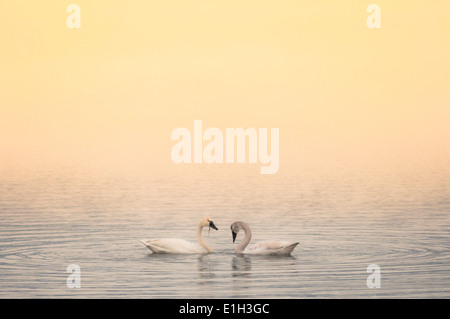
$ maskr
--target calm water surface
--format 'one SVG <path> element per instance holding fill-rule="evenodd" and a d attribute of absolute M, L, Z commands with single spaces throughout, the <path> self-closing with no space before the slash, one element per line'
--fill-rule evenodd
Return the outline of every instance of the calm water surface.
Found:
<path fill-rule="evenodd" d="M 400 168 L 385 170 L 361 169 L 357 172 L 348 171 L 322 170 L 264 176 L 246 167 L 199 168 L 175 166 L 170 172 L 109 170 L 58 168 L 24 169 L 19 167 L 0 170 L 0 298 L 186 298 L 450 298 L 450 171 L 448 165 L 420 171 L 414 168 Z M 229 226 L 236 220 L 246 221 L 253 229 L 253 241 L 275 239 L 301 242 L 289 257 L 235 256 Z M 154 255 L 138 241 L 142 238 L 176 237 L 196 242 L 195 231 L 200 219 L 205 216 L 213 218 L 220 231 L 203 229 L 205 240 L 217 251 L 213 254 L 193 255 Z M 81 289 L 68 289 L 66 267 L 75 263 L 81 267 Z M 381 267 L 381 289 L 367 289 L 367 267 L 372 263 Z M 239 234 L 237 242 L 244 236 Z"/>

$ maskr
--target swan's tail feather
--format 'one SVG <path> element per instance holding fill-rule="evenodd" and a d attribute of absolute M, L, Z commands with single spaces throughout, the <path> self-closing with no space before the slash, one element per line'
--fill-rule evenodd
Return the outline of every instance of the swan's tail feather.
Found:
<path fill-rule="evenodd" d="M 299 243 L 300 242 L 296 242 L 294 243 L 293 243 L 283 248 L 285 249 L 282 249 L 287 253 L 285 254 L 290 254 L 295 248 Z"/>
<path fill-rule="evenodd" d="M 150 250 L 154 253 L 157 253 L 158 251 L 158 249 L 150 244 L 147 240 L 143 239 L 141 239 L 140 242 Z"/>

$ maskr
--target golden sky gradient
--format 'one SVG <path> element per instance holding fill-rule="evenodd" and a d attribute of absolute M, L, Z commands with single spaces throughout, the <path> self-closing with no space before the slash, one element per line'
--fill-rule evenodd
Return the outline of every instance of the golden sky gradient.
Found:
<path fill-rule="evenodd" d="M 280 171 L 286 165 L 296 165 L 299 159 L 327 161 L 340 158 L 360 156 L 387 158 L 393 155 L 444 161 L 450 159 L 450 2 L 445 0 L 427 1 L 375 1 L 381 8 L 381 29 L 369 29 L 366 25 L 368 1 L 355 0 L 279 1 L 244 0 L 234 1 L 98 1 L 17 0 L 0 2 L 0 165 L 6 166 L 19 161 L 50 163 L 69 159 L 126 165 L 132 162 L 159 161 L 171 166 L 170 151 L 175 143 L 170 140 L 171 131 L 179 126 L 193 129 L 193 120 L 202 119 L 204 127 L 280 128 Z M 81 29 L 69 29 L 66 25 L 67 7 L 72 2 L 81 7 Z"/>

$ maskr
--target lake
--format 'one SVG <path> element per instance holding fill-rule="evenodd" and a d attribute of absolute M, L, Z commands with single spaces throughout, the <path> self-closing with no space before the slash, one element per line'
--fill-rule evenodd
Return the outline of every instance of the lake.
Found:
<path fill-rule="evenodd" d="M 418 170 L 416 166 L 374 167 L 356 167 L 286 171 L 270 176 L 258 174 L 259 167 L 246 165 L 202 166 L 170 165 L 164 168 L 98 169 L 78 166 L 10 167 L 0 170 L 0 298 L 366 298 L 450 298 L 450 173 L 449 164 Z M 290 256 L 250 256 L 234 255 L 230 224 L 237 220 L 247 221 L 253 232 L 252 242 L 275 239 L 301 242 Z M 195 232 L 199 221 L 206 216 L 212 217 L 219 231 L 203 229 L 203 237 L 215 250 L 213 254 L 165 255 L 153 254 L 138 241 L 142 238 L 176 237 L 196 242 Z M 80 288 L 68 289 L 66 269 L 71 263 L 80 266 Z M 381 287 L 369 289 L 367 267 L 372 264 L 379 265 Z M 237 238 L 236 243 L 243 239 L 242 231 Z"/>

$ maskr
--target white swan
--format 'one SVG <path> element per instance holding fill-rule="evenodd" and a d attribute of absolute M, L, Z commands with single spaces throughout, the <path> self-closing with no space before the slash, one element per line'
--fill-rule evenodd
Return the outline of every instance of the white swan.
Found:
<path fill-rule="evenodd" d="M 230 226 L 234 243 L 237 235 L 240 230 L 243 229 L 245 233 L 245 237 L 241 243 L 234 249 L 236 253 L 248 254 L 267 255 L 289 255 L 299 243 L 298 242 L 276 241 L 265 241 L 253 244 L 249 246 L 248 245 L 251 239 L 252 235 L 250 228 L 246 223 L 240 221 L 236 221 Z"/>
<path fill-rule="evenodd" d="M 197 229 L 197 240 L 200 245 L 192 243 L 182 239 L 174 238 L 165 238 L 149 240 L 140 240 L 144 245 L 154 253 L 204 253 L 205 251 L 209 253 L 213 252 L 213 249 L 203 240 L 202 235 L 201 236 L 203 227 L 210 227 L 216 230 L 218 230 L 213 221 L 213 220 L 208 217 L 204 217 L 200 222 Z"/>

